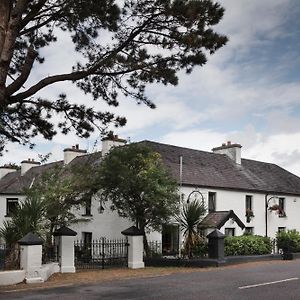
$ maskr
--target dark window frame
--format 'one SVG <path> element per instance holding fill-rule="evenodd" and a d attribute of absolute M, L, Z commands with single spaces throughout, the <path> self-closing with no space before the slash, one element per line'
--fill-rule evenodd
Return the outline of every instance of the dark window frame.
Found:
<path fill-rule="evenodd" d="M 247 212 L 248 209 L 252 211 L 253 211 L 253 196 L 251 195 L 246 195 L 245 198 L 245 211 Z"/>
<path fill-rule="evenodd" d="M 254 227 L 245 227 L 245 231 L 243 231 L 247 234 L 252 234 L 253 236 L 254 232 Z"/>
<path fill-rule="evenodd" d="M 279 212 L 279 217 L 284 217 L 286 216 L 285 209 L 285 199 L 284 197 L 280 197 L 278 198 Z"/>
<path fill-rule="evenodd" d="M 84 212 L 83 216 L 92 216 L 91 209 L 92 211 L 92 201 L 93 200 L 89 199 L 85 201 L 85 204 L 84 208 L 85 212 Z"/>
<path fill-rule="evenodd" d="M 286 232 L 286 227 L 278 227 L 278 230 L 276 231 L 281 232 Z"/>
<path fill-rule="evenodd" d="M 17 198 L 6 198 L 6 213 L 5 217 L 11 217 L 12 212 L 19 204 L 19 199 Z M 10 204 L 15 203 L 12 205 Z"/>
<path fill-rule="evenodd" d="M 228 227 L 224 229 L 226 230 L 224 231 L 226 236 L 230 237 L 231 236 L 235 236 L 235 228 Z M 230 232 L 231 232 L 231 234 L 227 234 Z"/>
<path fill-rule="evenodd" d="M 216 210 L 216 194 L 218 193 L 214 192 L 208 192 L 208 213 L 215 212 Z"/>

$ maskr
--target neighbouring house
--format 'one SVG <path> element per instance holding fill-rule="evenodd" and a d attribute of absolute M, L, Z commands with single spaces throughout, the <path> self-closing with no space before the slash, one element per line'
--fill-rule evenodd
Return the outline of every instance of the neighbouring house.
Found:
<path fill-rule="evenodd" d="M 214 148 L 209 152 L 180 147 L 148 141 L 139 142 L 149 147 L 160 154 L 164 164 L 174 178 L 178 181 L 180 198 L 182 202 L 189 201 L 196 198 L 204 202 L 207 208 L 207 214 L 199 226 L 199 230 L 206 234 L 215 229 L 219 230 L 229 236 L 249 233 L 274 237 L 278 231 L 289 229 L 296 229 L 300 231 L 300 224 L 298 220 L 298 211 L 300 211 L 300 178 L 284 169 L 274 164 L 241 158 L 241 145 L 228 142 L 219 147 Z M 126 141 L 113 135 L 103 140 L 102 151 L 90 154 L 76 146 L 64 150 L 64 160 L 42 165 L 32 160 L 22 161 L 20 171 L 7 166 L 0 167 L 0 224 L 9 216 L 11 211 L 18 202 L 24 200 L 23 189 L 32 185 L 38 176 L 56 165 L 63 165 L 100 162 L 103 156 L 109 152 L 112 147 L 125 145 Z M 87 243 L 93 239 L 101 237 L 121 238 L 121 231 L 132 225 L 131 221 L 119 217 L 116 213 L 109 210 L 109 206 L 96 196 L 91 201 L 77 213 L 90 221 L 73 225 L 72 229 L 78 232 L 78 238 Z M 148 240 L 161 240 L 164 253 L 177 253 L 182 238 L 179 231 L 179 225 L 175 223 L 163 227 L 161 232 L 150 232 Z"/>

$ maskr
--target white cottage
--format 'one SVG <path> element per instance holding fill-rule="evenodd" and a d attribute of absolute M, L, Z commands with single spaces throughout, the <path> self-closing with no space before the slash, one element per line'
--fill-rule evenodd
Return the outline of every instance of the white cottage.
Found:
<path fill-rule="evenodd" d="M 164 164 L 171 174 L 178 182 L 180 196 L 183 202 L 196 198 L 205 202 L 208 209 L 208 214 L 201 223 L 200 227 L 207 233 L 212 229 L 217 228 L 226 235 L 240 235 L 245 232 L 272 237 L 280 230 L 293 229 L 300 230 L 300 225 L 297 212 L 300 211 L 300 178 L 278 166 L 273 164 L 241 158 L 241 145 L 229 143 L 212 149 L 212 153 L 148 141 L 142 141 L 141 143 L 160 153 Z M 64 150 L 64 160 L 48 164 L 42 165 L 32 160 L 22 161 L 21 170 L 17 171 L 9 167 L 0 167 L 0 223 L 9 217 L 10 212 L 16 204 L 24 198 L 22 192 L 23 188 L 34 184 L 37 177 L 56 165 L 100 162 L 102 158 L 112 147 L 125 145 L 126 141 L 115 136 L 111 136 L 103 140 L 102 152 L 88 154 L 77 146 Z M 121 231 L 133 225 L 129 220 L 119 217 L 115 212 L 111 212 L 108 205 L 95 196 L 79 213 L 82 217 L 91 221 L 75 225 L 71 228 L 78 232 L 78 237 L 88 242 L 92 239 L 103 237 L 117 238 L 121 237 Z M 171 224 L 163 228 L 162 233 L 154 232 L 149 233 L 149 240 L 161 240 L 163 249 L 167 253 L 177 252 L 180 237 L 178 224 Z"/>

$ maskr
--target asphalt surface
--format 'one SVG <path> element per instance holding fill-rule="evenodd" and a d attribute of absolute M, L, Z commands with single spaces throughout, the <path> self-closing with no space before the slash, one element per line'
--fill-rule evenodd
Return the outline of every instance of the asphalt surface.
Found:
<path fill-rule="evenodd" d="M 277 261 L 265 263 L 249 264 L 213 269 L 190 273 L 179 273 L 166 276 L 158 276 L 149 278 L 145 278 L 118 280 L 89 285 L 75 285 L 53 288 L 12 292 L 4 292 L 0 294 L 0 299 L 75 299 L 115 299 L 170 299 L 174 300 L 179 299 L 211 299 L 215 300 L 222 299 L 238 300 L 251 299 L 262 300 L 277 299 L 300 299 L 300 260 L 292 261 Z"/>

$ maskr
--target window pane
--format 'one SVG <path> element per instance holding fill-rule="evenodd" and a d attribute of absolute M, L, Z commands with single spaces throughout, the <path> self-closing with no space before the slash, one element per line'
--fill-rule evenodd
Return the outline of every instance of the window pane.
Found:
<path fill-rule="evenodd" d="M 245 227 L 245 229 L 244 233 L 247 234 L 253 234 L 254 230 L 253 227 Z"/>
<path fill-rule="evenodd" d="M 209 213 L 212 212 L 216 211 L 216 193 L 214 192 L 209 192 L 208 195 L 208 209 Z"/>
<path fill-rule="evenodd" d="M 252 210 L 252 196 L 248 195 L 246 195 L 246 203 L 245 201 L 246 210 L 249 209 L 247 210 Z"/>
<path fill-rule="evenodd" d="M 286 209 L 285 208 L 285 204 L 284 206 L 285 202 L 284 204 L 285 200 L 284 202 L 285 198 L 279 198 L 279 208 L 282 210 Z"/>
<path fill-rule="evenodd" d="M 10 216 L 17 207 L 18 205 L 18 198 L 7 198 L 6 200 L 7 204 L 6 209 L 6 216 Z"/>
<path fill-rule="evenodd" d="M 225 228 L 225 235 L 228 236 L 235 236 L 235 228 Z"/>
<path fill-rule="evenodd" d="M 85 215 L 91 215 L 91 199 L 90 199 L 86 201 L 85 210 Z"/>

